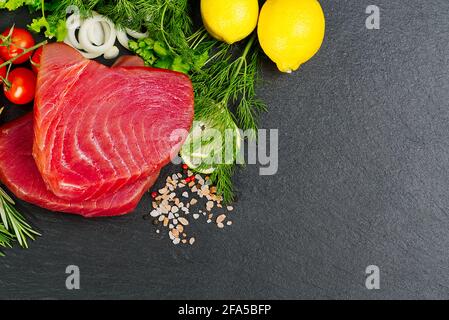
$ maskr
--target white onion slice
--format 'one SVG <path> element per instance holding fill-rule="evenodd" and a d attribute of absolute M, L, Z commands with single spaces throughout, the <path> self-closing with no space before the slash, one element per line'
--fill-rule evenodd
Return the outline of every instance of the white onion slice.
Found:
<path fill-rule="evenodd" d="M 125 30 L 116 30 L 114 23 L 107 18 L 93 11 L 92 17 L 82 20 L 79 13 L 74 13 L 68 17 L 66 23 L 68 32 L 64 42 L 79 51 L 86 59 L 94 59 L 102 55 L 107 59 L 115 59 L 119 54 L 119 48 L 115 45 L 116 39 L 124 47 L 129 50 L 129 45 L 130 37 L 137 39 L 148 37 L 148 32 L 143 33 L 126 28 Z M 78 28 L 79 30 L 77 35 Z"/>
<path fill-rule="evenodd" d="M 140 39 L 145 38 L 149 36 L 148 32 L 143 33 L 132 30 L 128 28 L 126 28 L 126 31 L 128 35 L 136 39 Z"/>
<path fill-rule="evenodd" d="M 107 50 L 104 54 L 104 58 L 107 59 L 113 59 L 117 58 L 120 52 L 119 53 L 119 48 L 117 46 L 113 46 L 113 47 Z"/>
<path fill-rule="evenodd" d="M 102 55 L 100 54 L 102 53 L 88 53 L 84 51 L 78 49 L 77 51 L 87 59 L 94 59 Z M 66 38 L 63 42 L 70 46 L 76 49 L 72 43 Z"/>
<path fill-rule="evenodd" d="M 95 45 L 98 46 L 102 45 L 105 41 L 105 26 L 101 23 L 95 23 L 88 31 L 88 40 Z"/>
<path fill-rule="evenodd" d="M 71 43 L 71 46 L 79 50 L 83 49 L 81 45 L 78 41 L 76 37 L 76 30 L 80 28 L 81 24 L 81 19 L 79 14 L 73 14 L 67 19 L 66 23 L 68 31 L 67 33 L 66 40 Z"/>
<path fill-rule="evenodd" d="M 108 19 L 104 17 L 100 16 L 95 16 L 85 20 L 80 28 L 79 35 L 79 42 L 84 50 L 89 53 L 104 53 L 108 50 L 114 46 L 116 39 L 116 33 L 114 24 Z M 88 37 L 88 33 L 89 29 L 93 28 L 94 25 L 100 22 L 106 22 L 108 26 L 105 31 L 105 40 L 103 44 L 99 46 L 96 46 L 89 41 Z"/>
<path fill-rule="evenodd" d="M 128 36 L 125 31 L 121 30 L 118 30 L 117 33 L 117 39 L 122 46 L 129 50 L 129 44 L 130 38 L 129 40 Z"/>

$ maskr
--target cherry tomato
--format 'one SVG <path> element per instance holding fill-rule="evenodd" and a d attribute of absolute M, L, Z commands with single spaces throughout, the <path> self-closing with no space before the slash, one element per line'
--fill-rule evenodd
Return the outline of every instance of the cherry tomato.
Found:
<path fill-rule="evenodd" d="M 34 99 L 36 86 L 36 76 L 31 70 L 24 68 L 16 68 L 10 72 L 7 78 L 8 83 L 4 85 L 4 91 L 6 98 L 10 101 L 15 104 L 21 105 L 29 103 Z"/>
<path fill-rule="evenodd" d="M 37 74 L 39 70 L 41 57 L 42 53 L 42 47 L 39 47 L 34 53 L 31 59 L 31 63 L 33 71 Z"/>
<path fill-rule="evenodd" d="M 3 83 L 2 78 L 4 79 L 6 77 L 7 69 L 6 67 L 2 67 L 1 69 L 0 67 L 0 87 L 2 83 Z M 4 63 L 4 62 L 0 57 L 0 65 Z"/>
<path fill-rule="evenodd" d="M 24 49 L 28 49 L 34 46 L 35 42 L 31 34 L 27 30 L 19 28 L 14 27 L 9 40 L 10 42 L 8 46 L 0 46 L 0 57 L 5 60 L 9 60 L 16 57 L 22 53 L 23 53 Z M 21 64 L 27 61 L 32 56 L 32 51 L 18 58 L 12 64 Z M 2 33 L 2 36 L 7 37 L 10 35 L 11 29 L 9 28 Z M 0 45 L 4 42 L 0 40 Z"/>

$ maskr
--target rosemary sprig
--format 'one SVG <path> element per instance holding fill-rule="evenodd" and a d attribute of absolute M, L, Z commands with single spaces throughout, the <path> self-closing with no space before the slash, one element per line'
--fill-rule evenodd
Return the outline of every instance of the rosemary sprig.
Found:
<path fill-rule="evenodd" d="M 15 207 L 15 203 L 11 197 L 0 187 L 0 247 L 11 247 L 13 241 L 17 241 L 21 247 L 28 248 L 28 239 L 35 240 L 36 237 L 41 235 L 28 224 L 23 216 L 19 213 Z"/>
<path fill-rule="evenodd" d="M 12 244 L 14 236 L 1 224 L 0 225 L 0 247 L 7 248 L 12 248 Z M 3 257 L 4 255 L 0 250 L 0 257 Z"/>

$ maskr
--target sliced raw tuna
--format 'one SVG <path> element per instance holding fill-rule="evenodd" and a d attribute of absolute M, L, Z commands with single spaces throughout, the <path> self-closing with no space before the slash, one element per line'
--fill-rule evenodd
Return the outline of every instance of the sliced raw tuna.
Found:
<path fill-rule="evenodd" d="M 33 154 L 42 177 L 52 192 L 60 198 L 76 200 L 94 199 L 108 192 L 113 192 L 128 184 L 148 176 L 168 163 L 171 157 L 177 154 L 193 122 L 193 91 L 190 79 L 182 74 L 165 70 L 142 67 L 123 67 L 109 68 L 94 61 L 86 60 L 74 49 L 63 44 L 50 44 L 43 48 L 35 102 L 35 134 Z"/>
<path fill-rule="evenodd" d="M 45 184 L 37 168 L 32 154 L 33 136 L 33 115 L 29 114 L 0 128 L 0 179 L 18 198 L 44 208 L 55 211 L 78 214 L 87 217 L 114 216 L 125 214 L 134 210 L 143 195 L 152 185 L 156 180 L 158 176 L 158 172 L 147 178 L 142 178 L 138 181 L 123 188 L 114 194 L 108 194 L 94 201 L 87 201 L 77 202 L 64 200 L 57 197 L 47 189 Z"/>

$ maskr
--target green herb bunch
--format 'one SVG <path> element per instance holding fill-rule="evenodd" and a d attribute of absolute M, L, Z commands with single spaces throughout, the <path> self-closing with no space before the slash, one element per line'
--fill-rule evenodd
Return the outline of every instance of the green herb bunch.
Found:
<path fill-rule="evenodd" d="M 171 4 L 178 2 L 178 6 L 167 6 L 153 13 L 156 23 L 152 34 L 159 35 L 157 39 L 149 38 L 130 42 L 130 47 L 133 51 L 144 59 L 147 65 L 169 69 L 186 73 L 190 75 L 195 91 L 195 118 L 210 124 L 224 136 L 226 131 L 238 128 L 249 130 L 250 138 L 255 138 L 254 132 L 258 127 L 258 115 L 266 109 L 263 102 L 256 98 L 255 88 L 257 81 L 259 58 L 260 51 L 256 43 L 256 35 L 248 39 L 242 52 L 234 46 L 225 44 L 211 38 L 204 29 L 189 33 L 183 32 L 170 32 L 166 30 L 179 29 L 172 21 L 165 20 L 166 15 L 172 16 L 179 13 L 178 8 L 185 10 L 182 16 L 191 17 L 188 7 L 184 6 L 185 0 L 172 0 Z M 225 202 L 231 202 L 234 198 L 234 194 L 232 178 L 236 169 L 236 162 L 228 163 L 223 161 L 210 176 L 212 183 L 216 184 L 218 192 L 223 196 Z M 235 149 L 234 160 L 239 157 L 239 150 Z M 183 25 L 191 26 L 191 22 L 183 21 Z M 165 34 L 170 34 L 172 38 L 165 38 Z M 225 145 L 222 150 L 227 150 Z M 204 167 L 200 165 L 199 170 Z"/>

